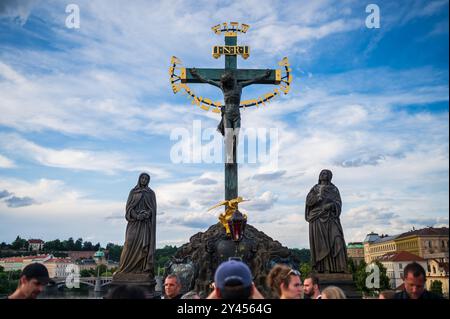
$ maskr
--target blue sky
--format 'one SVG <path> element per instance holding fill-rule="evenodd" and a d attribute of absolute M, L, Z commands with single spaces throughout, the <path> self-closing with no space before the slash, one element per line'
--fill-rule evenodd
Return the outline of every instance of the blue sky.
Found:
<path fill-rule="evenodd" d="M 361 241 L 369 231 L 392 234 L 427 226 L 448 226 L 449 160 L 448 1 L 192 1 L 25 1 L 2 0 L 0 4 L 0 241 L 10 242 L 18 235 L 45 239 L 78 237 L 95 242 L 122 244 L 125 231 L 124 208 L 126 199 L 140 172 L 147 171 L 152 175 L 151 187 L 156 191 L 159 207 L 157 245 L 182 244 L 191 236 L 216 222 L 219 211 L 207 213 L 207 209 L 223 198 L 223 164 L 188 164 L 171 162 L 170 152 L 175 143 L 169 138 L 174 129 L 184 128 L 192 132 L 193 120 L 200 120 L 203 128 L 214 128 L 219 120 L 218 116 L 194 106 L 181 94 L 174 95 L 169 84 L 168 65 L 173 54 L 187 66 L 223 68 L 223 58 L 216 60 L 211 57 L 211 46 L 223 44 L 223 37 L 214 34 L 210 28 L 218 23 L 236 21 L 251 25 L 247 34 L 238 36 L 238 42 L 250 46 L 252 55 L 246 60 L 238 59 L 238 66 L 244 68 L 277 68 L 277 62 L 287 55 L 292 66 L 294 80 L 289 94 L 281 96 L 265 107 L 246 109 L 242 116 L 243 127 L 278 129 L 278 167 L 261 164 L 242 164 L 239 171 L 240 195 L 252 200 L 240 207 L 249 214 L 249 222 L 289 247 L 308 247 L 308 225 L 304 219 L 304 200 L 322 168 L 331 169 L 343 200 L 342 223 L 347 241 Z M 378 4 L 381 14 L 380 29 L 367 29 L 365 8 L 370 3 Z M 71 2 L 80 7 L 80 29 L 67 29 L 65 8 Z M 197 94 L 220 100 L 220 92 L 211 86 L 191 85 Z M 256 97 L 272 88 L 257 86 L 244 89 L 243 99 Z"/>

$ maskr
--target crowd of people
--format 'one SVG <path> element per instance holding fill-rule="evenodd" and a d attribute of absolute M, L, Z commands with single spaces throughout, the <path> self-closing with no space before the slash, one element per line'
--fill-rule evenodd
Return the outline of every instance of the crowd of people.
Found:
<path fill-rule="evenodd" d="M 321 290 L 319 279 L 316 275 L 309 275 L 302 281 L 300 272 L 283 264 L 277 264 L 271 270 L 265 279 L 271 295 L 266 298 L 279 299 L 347 299 L 346 295 L 342 289 L 336 286 L 328 286 Z M 206 299 L 265 299 L 263 295 L 258 289 L 253 281 L 253 276 L 251 270 L 244 262 L 237 260 L 229 260 L 219 265 L 215 273 L 211 292 Z M 404 287 L 402 291 L 381 291 L 378 299 L 436 299 L 441 298 L 425 289 L 426 273 L 422 266 L 417 263 L 411 263 L 406 266 L 403 273 Z M 21 274 L 18 286 L 15 292 L 10 295 L 7 299 L 35 299 L 51 281 L 46 267 L 39 263 L 34 263 L 25 267 Z M 199 292 L 191 291 L 181 295 L 182 287 L 180 279 L 176 274 L 170 274 L 165 278 L 163 299 L 200 299 Z M 116 286 L 104 298 L 111 299 L 147 299 L 146 291 L 136 286 L 128 285 Z"/>

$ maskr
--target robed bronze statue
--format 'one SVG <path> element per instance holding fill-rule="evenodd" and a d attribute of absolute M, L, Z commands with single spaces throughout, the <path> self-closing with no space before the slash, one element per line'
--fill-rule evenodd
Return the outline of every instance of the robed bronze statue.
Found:
<path fill-rule="evenodd" d="M 342 227 L 339 219 L 341 212 L 342 203 L 339 191 L 335 185 L 331 183 L 332 173 L 330 170 L 322 170 L 319 177 L 319 182 L 310 191 L 307 196 L 306 201 L 305 217 L 309 224 L 309 233 L 311 257 L 312 267 L 313 271 L 320 273 L 338 273 L 347 271 L 347 259 L 346 246 Z"/>
<path fill-rule="evenodd" d="M 120 259 L 120 263 L 118 271 L 114 275 L 114 279 L 121 281 L 139 281 L 154 280 L 154 264 L 156 244 L 156 218 L 157 210 L 156 197 L 154 191 L 149 188 L 150 176 L 146 173 L 142 173 L 139 177 L 137 185 L 130 191 L 126 205 L 126 212 L 125 217 L 128 223 L 127 225 L 124 245 Z"/>

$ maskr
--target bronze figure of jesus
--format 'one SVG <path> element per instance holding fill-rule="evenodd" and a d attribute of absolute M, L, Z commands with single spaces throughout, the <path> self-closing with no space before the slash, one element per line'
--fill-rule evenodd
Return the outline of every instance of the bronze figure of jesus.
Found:
<path fill-rule="evenodd" d="M 224 97 L 224 106 L 221 110 L 221 117 L 222 117 L 217 129 L 224 137 L 224 141 L 226 148 L 226 163 L 234 163 L 233 149 L 233 145 L 235 143 L 237 148 L 239 132 L 241 126 L 240 107 L 240 103 L 242 92 L 242 88 L 267 78 L 271 75 L 272 70 L 266 70 L 265 74 L 250 80 L 242 81 L 238 81 L 232 71 L 227 71 L 222 74 L 220 81 L 216 81 L 204 78 L 200 76 L 195 68 L 190 69 L 190 73 L 201 82 L 210 84 L 219 88 L 222 90 Z M 233 138 L 235 142 L 233 143 Z"/>

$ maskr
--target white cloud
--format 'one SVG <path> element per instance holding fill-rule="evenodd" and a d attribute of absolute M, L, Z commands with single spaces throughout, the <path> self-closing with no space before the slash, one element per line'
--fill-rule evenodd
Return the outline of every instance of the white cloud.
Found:
<path fill-rule="evenodd" d="M 143 170 L 155 175 L 159 178 L 167 177 L 169 174 L 165 169 L 154 166 L 147 166 L 137 163 L 133 163 L 133 159 L 125 155 L 118 152 L 105 152 L 75 149 L 64 149 L 58 150 L 41 146 L 35 143 L 25 139 L 15 134 L 0 134 L 0 147 L 7 149 L 8 151 L 16 154 L 24 159 L 32 160 L 44 166 L 77 170 L 82 170 L 103 172 L 108 174 L 112 174 L 118 171 L 139 171 Z"/>
<path fill-rule="evenodd" d="M 0 168 L 11 168 L 15 167 L 15 163 L 11 160 L 4 156 L 0 154 Z"/>
<path fill-rule="evenodd" d="M 287 55 L 299 64 L 293 66 L 295 76 L 290 95 L 281 97 L 267 106 L 242 112 L 243 127 L 264 128 L 276 127 L 279 131 L 279 166 L 242 164 L 239 169 L 239 194 L 253 201 L 242 205 L 249 215 L 249 222 L 289 247 L 308 247 L 308 226 L 304 218 L 304 200 L 322 168 L 331 168 L 344 202 L 342 220 L 347 241 L 361 241 L 374 224 L 381 232 L 396 233 L 411 225 L 428 223 L 448 224 L 448 174 L 448 110 L 440 112 L 410 111 L 408 107 L 436 103 L 448 103 L 448 71 L 426 67 L 403 70 L 384 68 L 357 69 L 347 72 L 306 76 L 310 71 L 299 68 L 320 49 L 333 35 L 339 36 L 360 29 L 366 16 L 363 5 L 357 13 L 353 2 L 312 1 L 301 3 L 258 0 L 241 2 L 204 1 L 187 3 L 183 1 L 151 3 L 142 1 L 129 4 L 107 1 L 80 2 L 81 28 L 75 31 L 65 28 L 57 2 L 42 3 L 38 13 L 51 35 L 48 39 L 35 30 L 27 34 L 52 43 L 56 50 L 19 49 L 6 45 L 2 46 L 0 69 L 0 125 L 15 133 L 1 133 L 0 146 L 8 151 L 0 156 L 0 167 L 9 168 L 22 162 L 32 163 L 39 182 L 0 181 L 0 192 L 4 189 L 21 198 L 33 198 L 37 204 L 13 209 L 0 202 L 1 233 L 22 231 L 33 236 L 33 230 L 54 239 L 66 234 L 80 236 L 96 234 L 96 241 L 122 243 L 126 224 L 122 217 L 124 202 L 105 192 L 108 201 L 90 200 L 95 195 L 68 188 L 65 181 L 50 180 L 41 166 L 121 175 L 120 185 L 130 171 L 147 170 L 157 175 L 153 181 L 158 200 L 158 245 L 185 243 L 193 233 L 216 221 L 219 210 L 207 213 L 207 209 L 223 199 L 223 165 L 175 165 L 168 162 L 168 135 L 174 127 L 191 128 L 193 120 L 201 118 L 203 127 L 214 127 L 220 118 L 191 106 L 189 100 L 171 93 L 167 71 L 170 55 L 176 55 L 185 62 L 185 66 L 216 67 L 223 64 L 209 57 L 211 46 L 222 43 L 224 38 L 213 35 L 210 27 L 221 22 L 237 20 L 251 24 L 250 32 L 238 40 L 251 45 L 253 58 L 238 65 L 248 67 L 265 67 L 276 62 L 275 56 Z M 382 30 L 368 47 L 367 54 L 390 29 L 417 18 L 436 14 L 446 3 L 440 2 L 419 2 L 396 11 L 398 4 L 382 6 Z M 216 89 L 197 86 L 195 90 L 201 95 L 222 98 Z M 55 134 L 69 146 L 56 146 L 45 141 L 45 134 Z M 246 89 L 244 96 L 251 97 L 266 88 Z M 357 228 L 359 219 L 371 222 Z M 135 148 L 122 149 L 122 145 L 135 145 Z M 149 153 L 160 156 L 154 162 Z M 79 183 L 91 183 L 90 178 Z"/>

